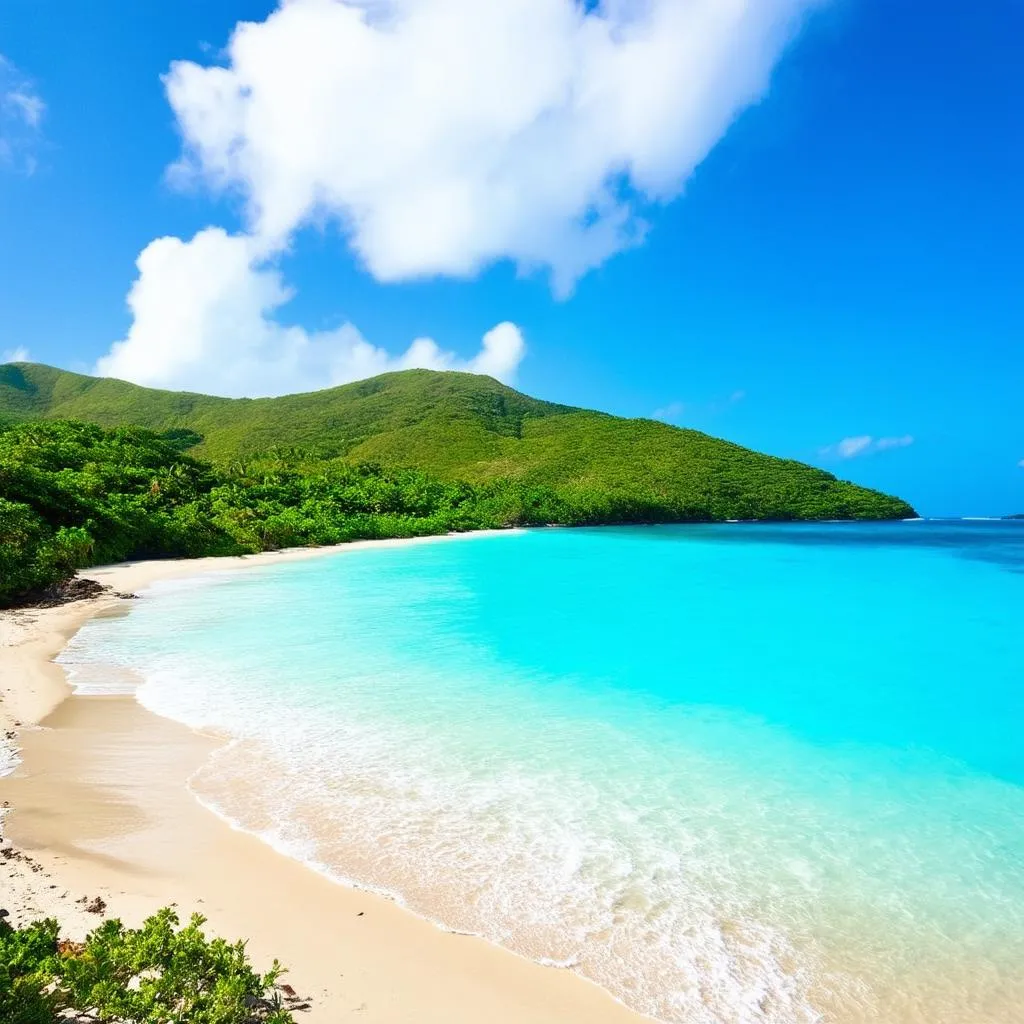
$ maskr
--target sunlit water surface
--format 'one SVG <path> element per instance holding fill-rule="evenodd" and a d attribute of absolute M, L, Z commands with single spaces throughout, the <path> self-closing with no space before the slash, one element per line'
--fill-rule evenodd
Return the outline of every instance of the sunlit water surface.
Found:
<path fill-rule="evenodd" d="M 686 1024 L 803 1024 L 810 1021 L 1012 1024 L 1024 994 L 1024 524 L 914 524 L 676 527 L 540 531 L 365 550 L 153 587 L 125 618 L 92 620 L 62 657 L 86 692 L 118 687 L 128 668 L 144 680 L 137 696 L 156 713 L 235 736 L 191 781 L 200 800 L 281 849 L 338 878 L 386 890 L 446 927 L 476 932 L 539 960 L 572 966 L 639 1010 Z"/>

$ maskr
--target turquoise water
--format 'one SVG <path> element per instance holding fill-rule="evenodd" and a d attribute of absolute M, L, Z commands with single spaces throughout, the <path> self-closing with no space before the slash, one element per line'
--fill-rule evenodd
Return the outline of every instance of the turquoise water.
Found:
<path fill-rule="evenodd" d="M 981 1024 L 1019 1020 L 1024 981 L 1024 523 L 912 523 L 877 525 L 669 527 L 538 531 L 361 550 L 153 587 L 124 619 L 93 620 L 72 642 L 63 658 L 85 689 L 114 689 L 128 668 L 142 680 L 138 699 L 161 714 L 232 736 L 190 783 L 203 803 L 332 876 L 394 894 L 447 927 L 479 933 L 535 958 L 577 969 L 637 1009 L 687 1024 L 795 1024 L 823 1020 Z"/>

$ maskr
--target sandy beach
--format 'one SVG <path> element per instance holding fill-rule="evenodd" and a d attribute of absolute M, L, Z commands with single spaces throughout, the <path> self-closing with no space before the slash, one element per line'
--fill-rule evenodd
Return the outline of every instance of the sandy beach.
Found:
<path fill-rule="evenodd" d="M 116 916 L 133 926 L 161 906 L 174 903 L 183 918 L 196 911 L 209 918 L 208 929 L 230 939 L 246 938 L 255 964 L 263 969 L 276 957 L 289 969 L 285 980 L 311 1004 L 296 1017 L 312 1024 L 352 1019 L 379 1022 L 508 1022 L 615 1024 L 644 1020 L 571 971 L 540 966 L 480 939 L 447 933 L 383 897 L 333 883 L 246 834 L 233 830 L 191 798 L 185 782 L 220 741 L 149 713 L 129 697 L 74 697 L 55 658 L 85 620 L 93 616 L 125 614 L 131 603 L 111 593 L 59 607 L 0 612 L 0 770 L 20 757 L 20 762 L 0 783 L 0 801 L 4 801 L 0 902 L 16 924 L 48 915 L 59 919 L 70 936 L 78 939 L 105 917 Z M 317 556 L 342 557 L 352 545 L 328 550 L 302 550 L 232 558 L 137 563 L 94 569 L 82 574 L 124 593 L 136 593 L 156 581 L 218 571 L 240 571 L 282 560 Z"/>

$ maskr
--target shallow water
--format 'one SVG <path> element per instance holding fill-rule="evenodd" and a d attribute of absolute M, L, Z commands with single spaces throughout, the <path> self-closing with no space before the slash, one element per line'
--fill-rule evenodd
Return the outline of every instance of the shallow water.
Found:
<path fill-rule="evenodd" d="M 537 959 L 573 966 L 639 1010 L 687 1024 L 798 1024 L 821 1020 L 978 1024 L 1015 1022 L 1024 989 L 1024 523 L 913 523 L 878 525 L 669 527 L 540 531 L 359 551 L 157 586 L 121 620 L 94 619 L 73 640 L 62 659 L 87 690 L 123 689 L 132 671 L 146 679 L 137 696 L 158 713 L 235 736 L 191 781 L 197 797 L 220 813 L 335 877 L 385 889 L 449 928 L 478 932 Z"/>

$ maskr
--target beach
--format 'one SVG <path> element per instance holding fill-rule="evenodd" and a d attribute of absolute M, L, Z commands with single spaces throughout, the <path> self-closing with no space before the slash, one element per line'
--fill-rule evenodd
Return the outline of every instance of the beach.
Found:
<path fill-rule="evenodd" d="M 88 570 L 84 575 L 113 589 L 102 596 L 55 607 L 0 612 L 0 767 L 20 761 L 0 783 L 0 801 L 4 801 L 1 904 L 17 925 L 41 917 L 56 917 L 74 940 L 113 915 L 134 926 L 160 907 L 173 903 L 183 920 L 196 911 L 209 919 L 208 930 L 231 940 L 245 938 L 256 967 L 265 970 L 276 957 L 289 969 L 284 979 L 310 1006 L 296 1016 L 313 1024 L 350 1018 L 378 1022 L 589 1022 L 616 1024 L 643 1019 L 573 972 L 542 966 L 476 937 L 449 933 L 379 895 L 334 883 L 219 819 L 190 796 L 186 782 L 222 741 L 150 713 L 129 697 L 74 697 L 55 656 L 90 617 L 125 614 L 132 602 L 113 593 L 132 594 L 155 582 L 213 572 L 232 571 L 320 555 L 340 556 L 362 544 L 328 550 L 301 550 L 231 558 L 145 562 Z"/>

